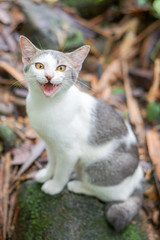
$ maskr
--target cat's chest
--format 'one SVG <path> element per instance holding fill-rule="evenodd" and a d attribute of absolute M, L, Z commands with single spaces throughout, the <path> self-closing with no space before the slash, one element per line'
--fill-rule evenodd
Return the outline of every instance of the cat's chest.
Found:
<path fill-rule="evenodd" d="M 73 122 L 73 116 L 75 116 L 76 109 L 72 106 L 67 106 L 63 103 L 62 105 L 60 102 L 55 105 L 54 104 L 41 102 L 39 104 L 32 99 L 27 99 L 27 114 L 28 114 L 31 126 L 35 129 L 40 136 L 46 140 L 47 139 L 51 139 L 59 137 L 64 134 L 68 130 L 71 125 L 71 122 Z"/>

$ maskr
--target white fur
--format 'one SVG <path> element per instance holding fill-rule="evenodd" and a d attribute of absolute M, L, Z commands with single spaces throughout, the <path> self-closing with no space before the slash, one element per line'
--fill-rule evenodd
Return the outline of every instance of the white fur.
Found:
<path fill-rule="evenodd" d="M 47 98 L 42 91 L 36 82 L 37 78 L 40 83 L 46 83 L 45 73 L 46 74 L 54 73 L 53 83 L 63 83 L 64 79 L 63 72 L 56 72 L 56 63 L 51 55 L 47 55 L 46 59 L 42 56 L 36 59 L 37 62 L 41 62 L 45 65 L 47 70 L 38 70 L 32 65 L 26 75 L 29 87 L 29 93 L 27 99 L 27 111 L 32 127 L 37 131 L 41 138 L 45 141 L 47 150 L 48 162 L 46 169 L 42 169 L 36 176 L 36 180 L 40 182 L 44 182 L 42 189 L 45 192 L 52 195 L 60 192 L 68 182 L 69 178 L 77 163 L 83 168 L 96 160 L 106 156 L 112 154 L 115 148 L 118 147 L 121 142 L 126 143 L 128 147 L 136 141 L 136 140 L 128 124 L 127 123 L 128 134 L 121 139 L 117 140 L 113 140 L 106 144 L 98 146 L 92 146 L 88 143 L 88 139 L 90 132 L 91 113 L 95 106 L 96 100 L 91 96 L 78 90 L 74 85 L 62 94 L 57 94 L 53 97 Z M 82 193 L 95 196 L 104 201 L 119 200 L 125 200 L 131 195 L 142 179 L 142 172 L 139 166 L 134 174 L 126 179 L 118 185 L 110 187 L 99 187 L 89 184 L 86 177 L 83 183 L 76 181 L 70 182 L 68 185 L 69 190 L 79 193 Z"/>

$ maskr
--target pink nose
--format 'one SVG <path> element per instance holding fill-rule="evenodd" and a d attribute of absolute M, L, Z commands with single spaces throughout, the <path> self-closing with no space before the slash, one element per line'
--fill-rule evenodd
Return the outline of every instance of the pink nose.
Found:
<path fill-rule="evenodd" d="M 55 76 L 53 75 L 47 75 L 49 74 L 45 75 L 45 76 L 48 81 L 52 81 L 50 80 Z"/>

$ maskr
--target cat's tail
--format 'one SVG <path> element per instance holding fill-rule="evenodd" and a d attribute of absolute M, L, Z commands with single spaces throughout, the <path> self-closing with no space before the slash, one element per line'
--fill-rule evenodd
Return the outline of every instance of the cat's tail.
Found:
<path fill-rule="evenodd" d="M 126 201 L 122 202 L 106 203 L 105 210 L 105 214 L 108 221 L 113 227 L 116 231 L 117 232 L 119 232 L 123 230 L 131 221 L 138 212 L 140 208 L 142 203 L 143 190 L 142 188 L 140 189 L 136 189 L 135 191 Z"/>

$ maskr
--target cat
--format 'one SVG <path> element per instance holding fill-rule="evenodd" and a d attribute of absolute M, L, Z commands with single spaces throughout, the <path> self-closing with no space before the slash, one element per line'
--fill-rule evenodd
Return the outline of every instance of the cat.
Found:
<path fill-rule="evenodd" d="M 65 53 L 53 50 L 39 50 L 27 37 L 21 36 L 20 43 L 22 54 L 22 60 L 24 64 L 24 74 L 29 90 L 26 102 L 26 107 L 31 125 L 45 142 L 48 160 L 47 166 L 36 174 L 35 180 L 43 184 L 41 189 L 46 193 L 52 195 L 60 193 L 66 185 L 69 191 L 79 194 L 83 194 L 95 197 L 106 203 L 105 214 L 108 221 L 113 227 L 118 232 L 122 231 L 131 221 L 141 207 L 142 197 L 142 186 L 143 172 L 139 164 L 138 152 L 136 145 L 136 138 L 131 129 L 130 125 L 122 119 L 118 113 L 110 106 L 101 100 L 79 90 L 75 85 L 83 62 L 89 53 L 90 47 L 85 45 L 70 53 Z M 70 181 L 70 176 L 74 172 L 75 178 Z"/>

